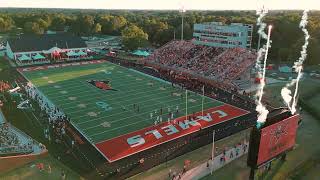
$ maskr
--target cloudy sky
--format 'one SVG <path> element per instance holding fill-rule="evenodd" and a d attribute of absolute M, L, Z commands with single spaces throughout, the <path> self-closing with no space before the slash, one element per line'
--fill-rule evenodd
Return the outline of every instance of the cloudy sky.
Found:
<path fill-rule="evenodd" d="M 264 5 L 268 9 L 303 9 L 320 10 L 320 0 L 0 0 L 0 7 L 21 7 L 26 8 L 30 7 L 43 8 L 64 8 L 97 9 L 179 9 L 183 5 L 186 9 L 211 10 L 254 10 Z"/>

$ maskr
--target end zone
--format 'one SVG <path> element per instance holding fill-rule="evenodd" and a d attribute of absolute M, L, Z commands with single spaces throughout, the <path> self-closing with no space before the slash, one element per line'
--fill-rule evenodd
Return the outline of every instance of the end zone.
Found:
<path fill-rule="evenodd" d="M 184 116 L 177 118 L 170 123 L 166 122 L 161 123 L 157 125 L 149 127 L 108 140 L 97 143 L 95 145 L 98 150 L 109 162 L 113 162 L 137 153 L 151 148 L 167 142 L 192 133 L 212 126 L 247 114 L 250 112 L 228 104 L 223 105 L 219 106 L 208 109 L 204 111 L 204 115 L 202 117 L 202 112 L 195 113 L 196 118 L 193 120 L 188 119 Z M 175 124 L 171 123 L 175 121 Z"/>

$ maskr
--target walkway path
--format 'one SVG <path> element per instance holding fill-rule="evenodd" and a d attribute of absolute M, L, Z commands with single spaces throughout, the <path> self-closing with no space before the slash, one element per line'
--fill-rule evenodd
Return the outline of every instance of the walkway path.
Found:
<path fill-rule="evenodd" d="M 215 157 L 213 162 L 213 164 L 211 160 L 206 163 L 204 163 L 188 171 L 184 174 L 181 176 L 181 180 L 193 180 L 200 179 L 211 173 L 211 171 L 215 171 L 219 169 L 233 161 L 239 158 L 245 154 L 248 153 L 249 142 L 245 142 L 244 144 L 238 145 L 226 151 L 225 155 L 222 153 Z M 175 180 L 179 179 L 179 177 L 176 177 Z"/>

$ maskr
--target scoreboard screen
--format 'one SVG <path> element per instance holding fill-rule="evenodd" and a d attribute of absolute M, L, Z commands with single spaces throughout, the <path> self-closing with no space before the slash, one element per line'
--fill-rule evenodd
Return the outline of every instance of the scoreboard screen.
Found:
<path fill-rule="evenodd" d="M 259 147 L 257 160 L 257 164 L 258 166 L 270 160 L 278 155 L 279 155 L 287 150 L 292 149 L 295 144 L 297 129 L 298 125 L 299 115 L 295 115 L 263 128 L 261 130 L 260 142 Z"/>

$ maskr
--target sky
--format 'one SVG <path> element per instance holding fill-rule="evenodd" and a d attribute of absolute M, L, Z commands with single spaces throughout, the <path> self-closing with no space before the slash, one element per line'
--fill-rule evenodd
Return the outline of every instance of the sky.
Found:
<path fill-rule="evenodd" d="M 184 6 L 186 10 L 255 10 L 263 6 L 267 9 L 271 10 L 280 9 L 301 9 L 320 10 L 320 0 L 0 0 L 0 7 L 40 8 L 63 8 L 86 9 L 155 9 L 170 10 L 175 9 L 177 10 Z"/>

